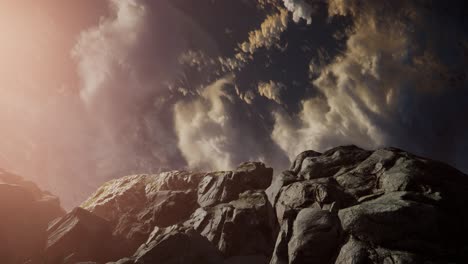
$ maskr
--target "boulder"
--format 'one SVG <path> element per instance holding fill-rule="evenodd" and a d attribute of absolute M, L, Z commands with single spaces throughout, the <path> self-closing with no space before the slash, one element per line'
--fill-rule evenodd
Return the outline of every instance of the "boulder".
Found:
<path fill-rule="evenodd" d="M 318 178 L 320 179 L 307 180 L 295 182 L 286 186 L 281 189 L 281 193 L 275 205 L 276 215 L 280 224 L 284 220 L 285 214 L 289 215 L 289 211 L 295 211 L 296 214 L 304 208 L 314 207 L 315 208 L 328 210 L 335 206 L 335 209 L 347 207 L 355 202 L 354 198 L 350 195 L 340 186 L 336 182 L 333 178 Z"/>
<path fill-rule="evenodd" d="M 342 232 L 340 222 L 336 214 L 328 211 L 312 208 L 305 208 L 299 212 L 294 222 L 291 231 L 290 223 L 285 223 L 278 239 L 273 257 L 270 264 L 293 263 L 297 264 L 304 263 L 321 263 L 325 264 L 334 262 L 337 250 L 342 240 Z"/>
<path fill-rule="evenodd" d="M 325 264 L 329 263 L 333 263 L 338 246 L 341 242 L 341 236 L 342 234 L 340 222 L 336 214 L 325 210 L 320 210 L 312 208 L 307 208 L 300 211 L 294 222 L 292 236 L 288 244 L 289 263 L 299 264 L 302 263 L 321 263 Z"/>

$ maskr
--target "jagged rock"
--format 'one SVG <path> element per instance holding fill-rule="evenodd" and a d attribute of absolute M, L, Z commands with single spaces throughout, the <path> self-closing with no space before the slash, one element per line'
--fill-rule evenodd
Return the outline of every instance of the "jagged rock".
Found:
<path fill-rule="evenodd" d="M 0 170 L 0 257 L 1 263 L 23 263 L 28 260 L 37 262 L 41 257 L 46 241 L 46 229 L 49 221 L 64 214 L 58 199 L 47 192 L 41 191 L 34 183 L 25 180 L 20 176 Z"/>
<path fill-rule="evenodd" d="M 140 246 L 147 238 L 155 226 L 164 227 L 179 223 L 189 218 L 192 212 L 198 207 L 197 202 L 197 189 L 200 181 L 205 174 L 180 171 L 172 171 L 163 173 L 151 175 L 133 175 L 110 181 L 97 190 L 81 207 L 82 207 L 107 220 L 110 221 L 114 235 L 121 236 L 132 242 L 132 249 L 134 250 Z"/>
<path fill-rule="evenodd" d="M 274 238 L 273 231 L 274 224 L 273 222 L 274 216 L 264 191 L 248 191 L 241 194 L 238 199 L 229 203 L 219 204 L 213 207 L 207 207 L 199 208 L 184 225 L 192 227 L 205 237 L 212 243 L 227 257 L 237 256 L 261 255 L 269 258 L 273 249 Z"/>
<path fill-rule="evenodd" d="M 53 221 L 50 225 L 47 231 L 48 235 L 45 253 L 46 263 L 74 263 L 88 261 L 94 261 L 103 262 L 117 259 L 129 253 L 125 250 L 124 241 L 118 238 L 113 237 L 109 222 L 81 208 L 76 208 L 66 215 Z"/>
<path fill-rule="evenodd" d="M 135 263 L 142 264 L 151 264 L 155 263 L 174 264 L 196 263 L 217 264 L 222 263 L 222 258 L 220 252 L 204 237 L 192 229 L 180 226 L 174 226 L 167 228 L 160 228 L 156 227 L 149 237 L 148 241 L 139 248 L 132 258 L 123 259 L 114 263 L 119 264 L 131 264 Z"/>
<path fill-rule="evenodd" d="M 289 169 L 293 173 L 297 175 L 300 171 L 302 168 L 304 159 L 308 158 L 312 158 L 317 157 L 323 155 L 320 153 L 312 150 L 308 150 L 301 153 L 297 156 L 291 165 Z"/>
<path fill-rule="evenodd" d="M 349 242 L 340 247 L 335 243 L 329 243 L 329 238 L 317 236 L 313 242 L 314 246 L 302 251 L 312 255 L 327 252 L 328 260 L 310 261 L 316 263 L 356 263 L 445 263 L 449 262 L 464 263 L 467 259 L 467 243 L 464 238 L 468 235 L 468 213 L 461 209 L 468 202 L 468 198 L 464 190 L 468 190 L 468 176 L 444 164 L 416 156 L 395 148 L 385 148 L 371 152 L 352 146 L 333 148 L 320 155 L 312 151 L 300 154 L 290 169 L 280 176 L 267 191 L 271 203 L 274 207 L 281 228 L 277 240 L 271 263 L 299 263 L 309 261 L 307 255 L 296 254 L 296 258 L 290 256 L 294 250 L 291 245 L 303 243 L 308 246 L 308 236 L 315 237 L 305 228 L 300 232 L 296 225 L 300 220 L 303 226 L 313 225 L 314 219 L 312 212 L 320 209 L 330 215 L 338 211 L 339 219 L 335 223 L 341 223 L 342 228 L 341 237 Z M 309 217 L 297 216 L 304 210 L 310 211 Z"/>
<path fill-rule="evenodd" d="M 443 240 L 446 232 L 452 233 L 448 228 L 441 225 L 443 216 L 441 211 L 437 207 L 437 201 L 432 198 L 426 197 L 417 193 L 393 192 L 382 196 L 374 200 L 368 201 L 352 207 L 340 210 L 339 214 L 344 230 L 361 240 L 370 242 L 375 244 L 387 246 L 404 250 L 429 251 L 436 254 L 442 246 L 450 242 L 449 240 Z M 438 252 L 443 255 L 446 252 Z"/>
<path fill-rule="evenodd" d="M 284 218 L 284 215 L 291 211 L 299 212 L 302 208 L 314 207 L 320 209 L 329 209 L 333 206 L 337 208 L 347 207 L 355 202 L 352 196 L 345 192 L 343 188 L 337 184 L 333 178 L 320 178 L 318 179 L 308 180 L 292 183 L 281 189 L 281 193 L 275 205 L 277 218 L 280 225 Z"/>
<path fill-rule="evenodd" d="M 303 160 L 300 171 L 297 175 L 301 178 L 306 180 L 311 179 L 324 178 L 332 176 L 338 173 L 342 173 L 352 168 L 368 157 L 372 153 L 353 146 L 347 146 L 343 147 L 340 147 L 329 150 L 319 156 L 309 156 L 304 159 Z"/>
<path fill-rule="evenodd" d="M 241 164 L 235 171 L 202 173 L 180 172 L 176 171 L 154 175 L 135 175 L 112 181 L 100 188 L 83 206 L 92 212 L 77 209 L 50 224 L 46 256 L 49 263 L 77 263 L 85 261 L 95 263 L 122 258 L 116 264 L 175 263 L 221 263 L 225 264 L 248 263 L 295 264 L 301 263 L 348 264 L 427 263 L 468 263 L 468 213 L 463 209 L 468 203 L 468 176 L 447 165 L 413 155 L 398 149 L 390 148 L 369 151 L 353 146 L 333 148 L 321 154 L 314 151 L 303 152 L 296 159 L 289 170 L 278 174 L 272 181 L 272 170 L 261 163 L 250 162 Z M 40 202 L 48 197 L 33 185 L 21 186 L 11 183 L 0 183 L 0 195 L 15 199 L 14 205 L 0 198 L 0 210 L 14 212 L 21 206 L 35 204 L 36 212 L 50 212 L 50 202 Z M 0 225 L 6 231 L 9 225 L 20 225 L 6 218 Z M 0 232 L 0 240 L 6 236 Z M 10 182 L 19 180 L 11 177 Z"/>
<path fill-rule="evenodd" d="M 273 171 L 271 168 L 266 168 L 263 163 L 255 162 L 248 162 L 240 164 L 237 169 L 231 172 L 222 172 L 208 173 L 201 182 L 198 189 L 198 202 L 201 207 L 209 206 L 213 206 L 221 203 L 225 203 L 237 199 L 240 194 L 248 190 L 265 189 L 271 184 L 271 182 Z"/>

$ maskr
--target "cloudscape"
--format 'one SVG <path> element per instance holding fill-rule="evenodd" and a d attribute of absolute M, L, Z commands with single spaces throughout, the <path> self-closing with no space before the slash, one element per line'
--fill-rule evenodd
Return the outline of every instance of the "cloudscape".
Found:
<path fill-rule="evenodd" d="M 64 207 L 71 208 L 80 204 L 104 182 L 129 174 L 159 172 L 176 169 L 201 170 L 231 170 L 244 161 L 261 161 L 279 171 L 286 169 L 297 154 L 310 149 L 322 152 L 333 147 L 352 144 L 368 150 L 391 145 L 420 155 L 443 161 L 463 171 L 468 171 L 468 94 L 467 83 L 468 55 L 468 14 L 465 1 L 396 0 L 390 1 L 334 0 L 246 0 L 240 1 L 207 0 L 187 1 L 182 0 L 34 1 L 20 0 L 0 2 L 0 136 L 0 167 L 20 174 L 59 196 Z"/>

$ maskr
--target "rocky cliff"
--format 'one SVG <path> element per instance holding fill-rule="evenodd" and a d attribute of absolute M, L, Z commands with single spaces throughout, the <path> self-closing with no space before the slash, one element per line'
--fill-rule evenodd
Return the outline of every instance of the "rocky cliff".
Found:
<path fill-rule="evenodd" d="M 300 153 L 288 170 L 273 176 L 273 170 L 258 162 L 248 162 L 231 171 L 201 173 L 197 172 L 175 171 L 151 175 L 133 175 L 110 181 L 97 190 L 82 206 L 50 222 L 46 232 L 43 222 L 61 214 L 59 210 L 52 210 L 54 202 L 41 202 L 49 205 L 32 212 L 50 212 L 45 219 L 18 215 L 22 220 L 12 221 L 4 217 L 0 224 L 11 229 L 0 238 L 10 249 L 2 251 L 4 263 L 23 263 L 29 258 L 31 263 L 106 263 L 129 264 L 166 263 L 220 263 L 225 264 L 248 263 L 293 264 L 306 263 L 335 264 L 400 263 L 468 263 L 468 213 L 463 209 L 468 200 L 468 176 L 445 164 L 416 156 L 401 150 L 390 148 L 368 151 L 352 146 L 333 148 L 323 153 L 308 151 Z M 43 230 L 41 238 L 45 242 L 32 245 L 20 244 L 29 239 L 21 236 L 29 223 L 40 222 L 35 230 Z M 0 185 L 0 194 L 22 201 L 24 194 L 16 195 L 8 189 L 18 185 L 10 182 L 7 187 Z M 11 210 L 1 216 L 16 215 L 12 210 L 22 208 L 2 201 L 0 210 Z M 27 254 L 17 254 L 20 247 L 35 248 Z M 36 188 L 21 187 L 22 192 L 40 193 Z M 42 194 L 27 202 L 45 200 Z"/>

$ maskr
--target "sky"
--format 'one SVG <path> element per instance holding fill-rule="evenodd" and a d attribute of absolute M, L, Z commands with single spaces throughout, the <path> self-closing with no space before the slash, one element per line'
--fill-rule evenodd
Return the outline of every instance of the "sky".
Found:
<path fill-rule="evenodd" d="M 259 160 L 279 171 L 285 170 L 297 154 L 308 149 L 323 151 L 339 145 L 353 144 L 369 149 L 390 146 L 401 148 L 417 154 L 446 162 L 463 171 L 468 171 L 468 90 L 466 77 L 468 68 L 468 16 L 464 1 L 402 0 L 367 1 L 363 0 L 157 0 L 91 0 L 73 1 L 51 0 L 0 0 L 0 167 L 16 172 L 36 182 L 42 187 L 59 196 L 67 209 L 78 205 L 105 181 L 126 175 L 177 169 L 198 170 L 230 170 L 243 161 Z"/>

